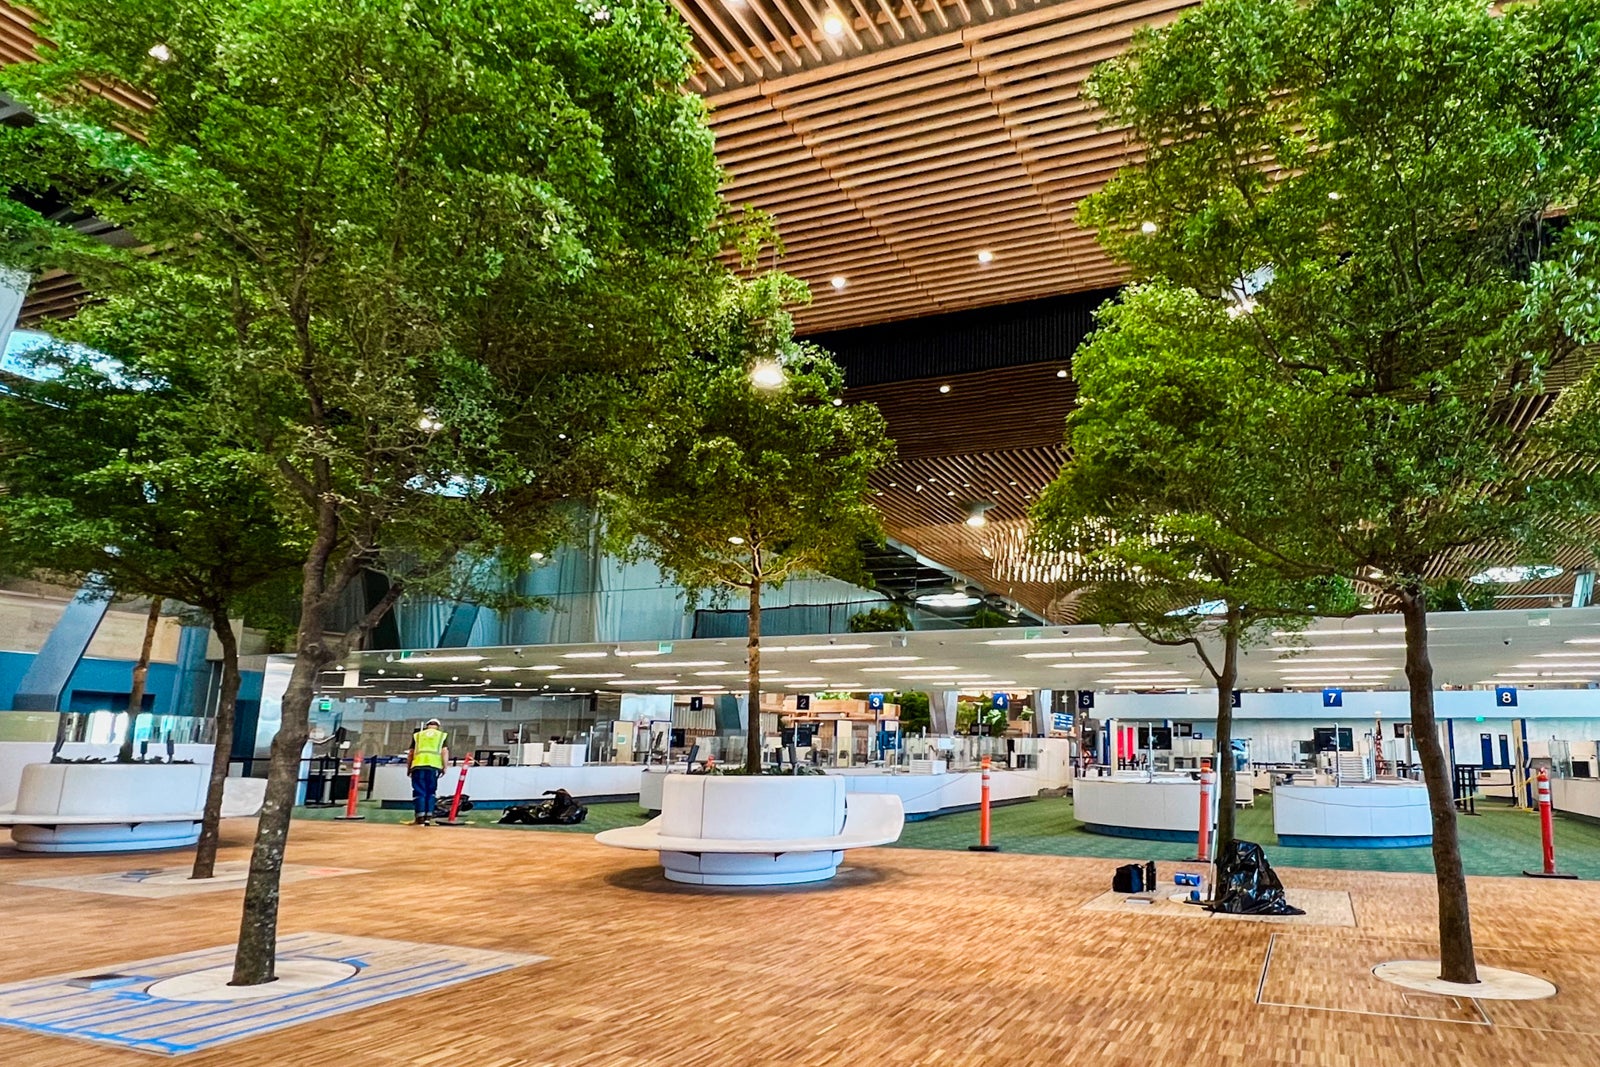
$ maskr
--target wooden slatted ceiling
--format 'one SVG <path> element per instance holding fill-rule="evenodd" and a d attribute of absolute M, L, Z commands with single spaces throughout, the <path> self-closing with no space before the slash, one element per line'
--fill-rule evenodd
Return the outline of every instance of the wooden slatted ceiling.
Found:
<path fill-rule="evenodd" d="M 815 302 L 796 316 L 803 330 L 813 332 L 1103 287 L 1123 279 L 1088 231 L 1076 227 L 1077 205 L 1135 155 L 1123 131 L 1102 129 L 1100 114 L 1079 98 L 1080 85 L 1096 64 L 1121 52 L 1140 26 L 1169 21 L 1191 5 L 1183 0 L 1021 2 L 1027 10 L 988 16 L 980 5 L 922 5 L 924 28 L 895 45 L 891 12 L 875 9 L 883 46 L 875 44 L 866 18 L 857 13 L 854 38 L 809 42 L 839 46 L 834 52 L 773 63 L 750 41 L 743 47 L 706 29 L 713 12 L 769 12 L 782 25 L 785 0 L 675 0 L 697 35 L 696 47 L 714 57 L 702 71 L 729 202 L 774 213 L 787 248 L 781 265 L 810 283 Z M 950 26 L 938 30 L 933 11 L 942 11 Z"/>

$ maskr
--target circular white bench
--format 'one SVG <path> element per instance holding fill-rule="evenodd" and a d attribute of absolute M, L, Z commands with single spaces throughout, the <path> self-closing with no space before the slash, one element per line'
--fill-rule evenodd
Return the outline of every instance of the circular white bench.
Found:
<path fill-rule="evenodd" d="M 893 843 L 903 830 L 904 812 L 898 795 L 847 794 L 847 780 L 831 776 L 757 776 L 669 775 L 662 783 L 662 815 L 641 826 L 612 829 L 597 835 L 597 842 L 614 847 L 657 851 L 667 879 L 688 884 L 735 886 L 800 884 L 828 880 L 836 874 L 845 849 Z"/>
<path fill-rule="evenodd" d="M 138 851 L 185 847 L 197 843 L 211 768 L 205 764 L 56 764 L 27 764 L 22 770 L 16 806 L 0 812 L 0 826 L 9 826 L 18 851 L 66 853 Z M 229 779 L 222 815 L 228 817 L 259 812 L 265 780 Z"/>

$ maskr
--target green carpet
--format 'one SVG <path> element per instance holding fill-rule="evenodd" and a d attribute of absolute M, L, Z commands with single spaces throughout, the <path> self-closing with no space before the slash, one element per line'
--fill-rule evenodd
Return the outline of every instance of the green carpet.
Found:
<path fill-rule="evenodd" d="M 995 808 L 992 814 L 992 841 L 1006 852 L 1114 859 L 1177 861 L 1193 856 L 1193 844 L 1143 841 L 1088 833 L 1075 818 L 1070 798 L 1050 798 Z M 1497 802 L 1479 802 L 1479 815 L 1459 817 L 1463 863 L 1468 874 L 1514 876 L 1526 869 L 1538 869 L 1541 859 L 1538 816 L 1516 811 Z M 1432 872 L 1431 849 L 1309 849 L 1278 846 L 1273 832 L 1270 796 L 1258 796 L 1254 807 L 1238 812 L 1237 836 L 1264 845 L 1274 866 L 1405 872 Z M 579 826 L 500 826 L 500 810 L 476 810 L 463 817 L 470 826 L 495 829 L 591 834 L 616 827 L 642 824 L 646 816 L 634 802 L 591 803 L 587 820 Z M 1586 878 L 1600 878 L 1600 825 L 1557 815 L 1555 834 L 1559 869 Z M 897 847 L 936 850 L 963 850 L 977 841 L 978 814 L 970 811 L 907 824 Z M 366 802 L 359 807 L 369 822 L 400 823 L 412 821 L 410 811 L 384 809 Z M 326 820 L 344 812 L 340 808 L 296 809 L 296 818 Z"/>
<path fill-rule="evenodd" d="M 1182 860 L 1194 855 L 1194 844 L 1146 841 L 1088 833 L 1075 818 L 1071 799 L 1053 798 L 993 809 L 991 841 L 1006 851 L 1083 857 Z M 1463 863 L 1469 875 L 1520 875 L 1524 869 L 1540 869 L 1541 853 L 1538 816 L 1492 802 L 1479 802 L 1479 815 L 1458 817 Z M 1254 807 L 1238 811 L 1236 836 L 1263 845 L 1274 866 L 1405 872 L 1432 872 L 1431 848 L 1393 849 L 1325 849 L 1280 847 L 1272 830 L 1271 796 L 1258 796 Z M 1558 869 L 1587 878 L 1600 876 L 1600 826 L 1558 815 L 1555 828 Z M 907 825 L 897 847 L 932 849 L 963 849 L 977 841 L 977 813 L 961 813 Z"/>

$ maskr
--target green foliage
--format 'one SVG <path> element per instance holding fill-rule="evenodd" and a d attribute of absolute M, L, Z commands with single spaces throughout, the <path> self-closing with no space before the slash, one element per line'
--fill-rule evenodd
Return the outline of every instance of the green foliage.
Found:
<path fill-rule="evenodd" d="M 766 275 L 749 284 L 730 279 L 721 312 L 709 325 L 703 349 L 650 383 L 654 456 L 627 492 L 609 499 L 608 538 L 617 552 L 650 557 L 692 594 L 779 585 L 796 574 L 827 574 L 848 579 L 860 577 L 860 543 L 882 539 L 867 478 L 893 454 L 882 417 L 871 405 L 837 405 L 843 374 L 821 350 L 792 341 L 792 324 L 781 305 L 797 296 L 796 284 L 782 276 Z M 765 389 L 751 380 L 758 364 L 778 364 L 784 373 L 781 386 Z"/>
<path fill-rule="evenodd" d="M 252 589 L 290 575 L 303 550 L 299 533 L 281 523 L 271 495 L 253 475 L 254 458 L 215 439 L 193 381 L 176 368 L 158 381 L 137 381 L 64 345 L 34 353 L 35 364 L 50 372 L 44 381 L 19 381 L 0 400 L 0 524 L 5 533 L 0 566 L 9 573 L 35 573 L 74 584 L 88 583 L 102 594 L 174 599 L 201 608 L 206 626 L 234 613 Z"/>
<path fill-rule="evenodd" d="M 1015 624 L 1016 620 L 1002 612 L 986 604 L 980 604 L 965 624 L 967 628 L 979 629 L 990 628 L 999 628 Z"/>
<path fill-rule="evenodd" d="M 976 726 L 981 723 L 984 736 L 999 736 L 1004 734 L 1008 727 L 1007 713 L 1003 710 L 994 708 L 987 700 L 958 702 L 956 722 L 956 731 L 961 734 L 967 734 Z"/>
<path fill-rule="evenodd" d="M 1583 65 L 1600 41 L 1600 9 L 1590 0 L 1558 0 L 1492 14 L 1476 3 L 1223 0 L 1206 4 L 1166 32 L 1147 32 L 1128 54 L 1098 71 L 1090 88 L 1114 120 L 1127 123 L 1148 147 L 1145 165 L 1125 170 L 1085 207 L 1084 217 L 1146 283 L 1102 320 L 1097 349 L 1148 344 L 1182 366 L 1154 383 L 1178 407 L 1147 443 L 1199 455 L 1194 434 L 1213 435 L 1212 466 L 1191 471 L 1215 481 L 1220 505 L 1209 512 L 1218 525 L 1291 576 L 1341 575 L 1395 596 L 1421 595 L 1424 577 L 1444 554 L 1462 575 L 1485 556 L 1532 551 L 1561 497 L 1545 484 L 1559 469 L 1527 462 L 1507 414 L 1540 399 L 1558 366 L 1565 373 L 1599 321 L 1592 254 L 1599 96 Z"/>
<path fill-rule="evenodd" d="M 927 693 L 914 691 L 892 693 L 888 698 L 888 702 L 898 704 L 900 720 L 902 730 L 913 733 L 931 728 L 931 716 L 930 699 Z"/>
<path fill-rule="evenodd" d="M 886 604 L 851 616 L 848 622 L 849 633 L 893 632 L 910 630 L 912 626 L 909 614 L 902 604 Z"/>
<path fill-rule="evenodd" d="M 363 637 L 406 591 L 465 598 L 485 586 L 505 588 L 524 559 L 566 532 L 573 501 L 593 494 L 638 457 L 643 443 L 617 429 L 633 377 L 678 358 L 722 282 L 719 176 L 701 101 L 679 90 L 690 61 L 686 31 L 664 0 L 536 0 L 504 6 L 440 0 L 217 0 L 199 7 L 156 0 L 41 0 L 42 35 L 54 42 L 39 63 L 0 66 L 0 90 L 38 116 L 35 125 L 0 127 L 0 171 L 15 192 L 0 211 L 0 264 L 69 270 L 85 280 L 96 300 L 60 333 L 114 358 L 132 381 L 192 380 L 193 407 L 212 439 L 205 456 L 234 458 L 303 547 L 294 670 L 285 696 L 246 895 L 234 980 L 247 985 L 272 979 L 277 883 L 311 694 L 322 668 Z M 123 231 L 117 243 L 92 242 L 44 218 L 31 204 L 52 202 L 95 215 Z M 347 627 L 339 614 L 352 582 L 366 570 L 386 573 L 389 592 Z"/>
<path fill-rule="evenodd" d="M 1158 550 L 1123 552 L 1111 568 L 1157 565 L 1191 536 L 1280 581 L 1329 579 L 1361 584 L 1405 615 L 1411 716 L 1433 815 L 1442 977 L 1476 982 L 1469 914 L 1445 757 L 1436 738 L 1426 620 L 1430 584 L 1472 574 L 1486 561 L 1538 556 L 1594 512 L 1600 493 L 1584 457 L 1596 410 L 1573 398 L 1531 438 L 1518 425 L 1546 408 L 1558 383 L 1593 377 L 1585 345 L 1600 337 L 1600 273 L 1595 256 L 1600 93 L 1592 62 L 1600 46 L 1600 0 L 1552 0 L 1502 9 L 1469 0 L 1210 0 L 1168 28 L 1141 33 L 1130 51 L 1095 72 L 1088 94 L 1143 144 L 1143 164 L 1124 169 L 1079 212 L 1142 284 L 1103 319 L 1093 347 L 1132 366 L 1141 343 L 1174 368 L 1148 382 L 1132 377 L 1107 389 L 1151 389 L 1173 408 L 1132 426 L 1114 417 L 1099 443 L 1143 473 L 1169 465 L 1209 487 L 1190 515 L 1152 506 L 1136 536 Z M 1067 518 L 1085 512 L 1066 494 L 1051 507 Z M 1199 574 L 1233 583 L 1235 574 L 1202 564 Z M 1085 406 L 1078 430 L 1108 421 Z"/>

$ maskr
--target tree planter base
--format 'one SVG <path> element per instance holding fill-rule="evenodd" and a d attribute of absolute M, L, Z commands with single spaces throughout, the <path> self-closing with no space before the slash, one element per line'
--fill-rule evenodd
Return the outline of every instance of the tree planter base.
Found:
<path fill-rule="evenodd" d="M 1546 980 L 1530 974 L 1494 967 L 1477 967 L 1480 982 L 1472 984 L 1448 982 L 1438 977 L 1441 964 L 1436 960 L 1409 960 L 1380 963 L 1371 971 L 1379 980 L 1420 992 L 1485 1000 L 1536 1000 L 1555 996 L 1558 987 Z"/>

